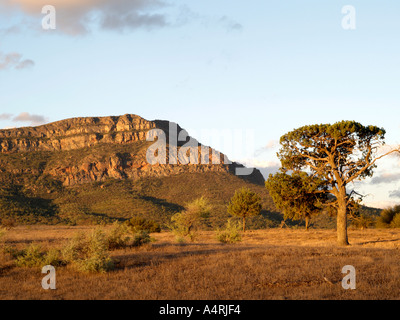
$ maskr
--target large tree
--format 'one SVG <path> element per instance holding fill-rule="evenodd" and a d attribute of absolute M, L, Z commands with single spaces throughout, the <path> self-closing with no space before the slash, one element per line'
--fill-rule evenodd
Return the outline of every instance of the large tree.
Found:
<path fill-rule="evenodd" d="M 348 192 L 347 187 L 351 182 L 372 176 L 377 160 L 391 153 L 399 152 L 399 149 L 394 149 L 382 154 L 378 154 L 378 148 L 384 144 L 385 129 L 374 126 L 366 126 L 354 121 L 342 121 L 332 124 L 324 124 L 304 126 L 294 130 L 282 136 L 280 140 L 281 148 L 278 154 L 283 171 L 298 172 L 307 172 L 310 176 L 324 181 L 325 188 L 319 188 L 314 192 L 331 194 L 328 205 L 333 207 L 337 213 L 337 240 L 339 245 L 348 245 L 347 224 L 347 215 L 354 202 L 355 192 Z"/>

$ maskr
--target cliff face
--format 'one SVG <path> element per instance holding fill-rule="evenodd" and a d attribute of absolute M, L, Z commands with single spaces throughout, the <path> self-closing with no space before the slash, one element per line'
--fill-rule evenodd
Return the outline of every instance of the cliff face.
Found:
<path fill-rule="evenodd" d="M 36 127 L 21 128 L 9 130 L 0 130 L 0 152 L 4 153 L 21 152 L 50 151 L 65 151 L 87 147 L 91 147 L 100 143 L 114 143 L 119 144 L 146 140 L 146 132 L 155 127 L 155 123 L 146 120 L 136 115 L 126 115 L 119 117 L 105 117 L 75 118 L 52 123 Z"/>
<path fill-rule="evenodd" d="M 236 163 L 224 163 L 224 158 L 222 154 L 220 164 L 212 164 L 212 148 L 206 156 L 200 152 L 199 157 L 205 157 L 209 159 L 210 164 L 190 164 L 184 165 L 179 162 L 175 164 L 149 164 L 146 157 L 147 150 L 154 142 L 146 141 L 146 135 L 149 130 L 158 128 L 164 130 L 168 139 L 168 121 L 148 121 L 136 115 L 125 115 L 117 117 L 98 117 L 69 119 L 40 126 L 5 130 L 0 130 L 0 175 L 15 175 L 21 177 L 25 175 L 42 176 L 50 176 L 56 180 L 60 181 L 66 186 L 96 181 L 103 181 L 109 178 L 122 179 L 136 179 L 142 177 L 156 177 L 174 175 L 181 173 L 206 172 L 229 172 L 234 174 L 236 169 L 244 166 Z M 264 180 L 259 170 L 254 170 L 252 174 L 243 178 L 257 184 L 263 184 Z M 169 145 L 165 152 L 169 154 Z M 178 131 L 182 130 L 178 125 Z"/>

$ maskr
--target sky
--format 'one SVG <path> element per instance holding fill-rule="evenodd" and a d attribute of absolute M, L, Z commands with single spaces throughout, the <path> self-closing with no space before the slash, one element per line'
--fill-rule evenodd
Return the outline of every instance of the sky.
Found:
<path fill-rule="evenodd" d="M 279 160 L 275 154 L 279 149 L 279 138 L 284 134 L 303 125 L 351 120 L 382 127 L 387 131 L 386 142 L 388 146 L 400 145 L 400 40 L 400 3 L 396 1 L 317 0 L 287 1 L 251 0 L 205 0 L 199 1 L 163 0 L 0 0 L 0 128 L 32 126 L 74 117 L 137 114 L 148 120 L 161 119 L 176 122 L 198 140 L 227 154 L 230 159 L 259 168 L 266 175 L 279 169 Z M 400 202 L 400 158 L 388 157 L 379 161 L 373 177 L 356 184 L 356 190 L 365 195 L 364 204 L 383 208 Z M 56 10 L 55 20 L 50 20 L 50 12 L 42 9 L 49 5 Z M 49 27 L 55 21 L 55 30 Z"/>

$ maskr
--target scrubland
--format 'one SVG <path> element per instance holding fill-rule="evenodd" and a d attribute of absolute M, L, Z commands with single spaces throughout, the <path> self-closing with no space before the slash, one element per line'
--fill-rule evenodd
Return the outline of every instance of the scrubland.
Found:
<path fill-rule="evenodd" d="M 238 299 L 255 300 L 296 299 L 400 299 L 400 229 L 381 229 L 349 230 L 350 247 L 337 247 L 335 230 L 312 229 L 307 232 L 303 229 L 271 228 L 272 229 L 246 231 L 240 243 L 226 244 L 218 242 L 213 231 L 200 232 L 195 241 L 177 242 L 175 236 L 170 232 L 152 233 L 153 242 L 137 247 L 128 247 L 111 251 L 110 255 L 115 264 L 114 270 L 103 273 L 80 272 L 68 265 L 56 267 L 56 290 L 44 290 L 41 285 L 43 275 L 40 267 L 19 267 L 11 258 L 3 253 L 0 259 L 0 299 L 85 299 L 107 300 L 111 299 L 158 300 L 203 299 L 207 300 Z M 4 239 L 6 245 L 21 249 L 32 243 L 45 248 L 59 248 L 78 231 L 89 233 L 95 227 L 85 226 L 18 226 L 8 231 Z M 343 278 L 342 269 L 344 265 L 353 265 L 356 271 L 356 290 L 344 290 L 341 284 Z"/>

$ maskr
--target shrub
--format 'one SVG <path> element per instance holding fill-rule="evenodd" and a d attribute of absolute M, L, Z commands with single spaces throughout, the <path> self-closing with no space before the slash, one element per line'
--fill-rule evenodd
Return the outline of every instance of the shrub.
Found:
<path fill-rule="evenodd" d="M 392 220 L 393 221 L 395 216 L 400 213 L 400 205 L 398 205 L 391 208 L 384 209 L 381 213 L 377 220 L 376 225 L 378 227 L 383 228 L 394 227 L 395 224 L 392 224 Z"/>
<path fill-rule="evenodd" d="M 72 262 L 76 261 L 85 254 L 85 249 L 87 246 L 87 241 L 86 237 L 84 233 L 80 232 L 75 234 L 74 235 L 64 246 L 62 250 L 62 255 L 63 259 L 69 263 L 74 263 Z"/>
<path fill-rule="evenodd" d="M 16 265 L 20 267 L 37 267 L 44 266 L 44 254 L 40 246 L 35 244 L 31 244 L 27 249 L 21 251 L 17 257 L 16 260 Z"/>
<path fill-rule="evenodd" d="M 16 265 L 20 267 L 42 267 L 46 265 L 59 266 L 65 263 L 61 259 L 61 254 L 59 250 L 53 248 L 47 251 L 43 250 L 40 245 L 32 244 L 25 249 L 21 250 L 17 250 L 10 247 L 5 250 L 8 253 L 16 260 Z"/>
<path fill-rule="evenodd" d="M 397 213 L 392 220 L 390 224 L 391 227 L 396 228 L 400 228 L 400 213 Z"/>
<path fill-rule="evenodd" d="M 148 220 L 144 218 L 140 217 L 134 217 L 126 223 L 129 228 L 131 228 L 132 232 L 134 233 L 140 231 L 147 231 L 148 233 L 161 232 L 161 228 L 159 224 L 152 220 Z"/>
<path fill-rule="evenodd" d="M 62 259 L 60 250 L 54 249 L 56 248 L 51 248 L 45 253 L 44 257 L 43 266 L 48 265 L 50 265 L 54 267 L 64 265 L 65 263 Z"/>
<path fill-rule="evenodd" d="M 175 214 L 171 217 L 172 225 L 171 227 L 173 232 L 178 236 L 184 237 L 188 237 L 192 241 L 194 241 L 196 236 L 196 230 L 204 220 L 208 218 L 210 214 L 211 209 L 211 205 L 209 204 L 208 200 L 202 197 L 186 204 L 186 209 L 183 211 Z"/>
<path fill-rule="evenodd" d="M 109 255 L 108 250 L 108 241 L 106 235 L 99 229 L 95 229 L 88 237 L 83 234 L 78 234 L 67 243 L 62 252 L 64 259 L 74 265 L 78 270 L 86 272 L 106 272 L 113 269 L 114 265 L 112 260 Z"/>
<path fill-rule="evenodd" d="M 374 220 L 370 217 L 364 214 L 360 214 L 359 216 L 355 217 L 353 217 L 351 225 L 357 228 L 364 229 L 365 229 L 373 225 L 374 224 Z"/>
<path fill-rule="evenodd" d="M 107 235 L 107 241 L 108 245 L 107 246 L 109 250 L 117 249 L 122 248 L 127 246 L 131 239 L 132 238 L 128 225 L 115 222 L 112 227 L 110 231 Z"/>
<path fill-rule="evenodd" d="M 149 233 L 145 231 L 139 231 L 141 232 L 137 232 L 134 236 L 132 246 L 141 246 L 141 245 L 149 243 L 151 240 Z"/>
<path fill-rule="evenodd" d="M 217 231 L 217 240 L 223 243 L 233 243 L 240 242 L 242 239 L 240 231 L 242 227 L 240 223 L 241 222 L 235 222 L 234 220 L 230 219 L 229 219 L 226 226 L 224 230 L 221 230 Z"/>

